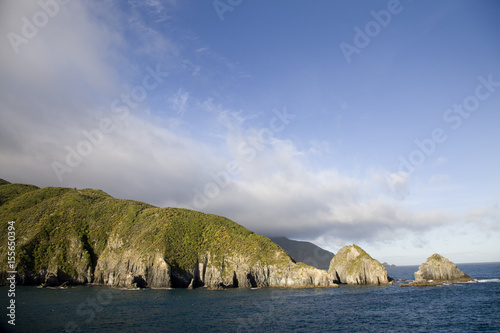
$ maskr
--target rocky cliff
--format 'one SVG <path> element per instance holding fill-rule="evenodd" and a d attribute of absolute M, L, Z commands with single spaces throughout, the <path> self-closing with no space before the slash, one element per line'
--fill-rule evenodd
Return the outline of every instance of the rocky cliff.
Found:
<path fill-rule="evenodd" d="M 427 261 L 420 266 L 418 271 L 415 274 L 415 281 L 402 286 L 413 286 L 438 285 L 447 282 L 463 282 L 472 281 L 473 279 L 462 271 L 452 262 L 448 259 L 436 253 L 427 259 Z"/>
<path fill-rule="evenodd" d="M 332 260 L 328 271 L 333 281 L 337 283 L 357 285 L 367 284 L 370 285 L 381 285 L 388 284 L 393 280 L 388 277 L 387 272 L 381 263 L 376 260 L 372 259 L 370 255 L 357 245 L 353 245 L 349 246 L 345 246 L 336 253 Z"/>
<path fill-rule="evenodd" d="M 39 188 L 31 185 L 15 184 L 0 180 L 0 221 L 15 221 L 16 253 L 15 260 L 19 284 L 37 284 L 58 285 L 62 283 L 75 284 L 93 283 L 117 287 L 153 287 L 157 288 L 196 287 L 220 288 L 225 287 L 332 287 L 336 286 L 325 271 L 294 262 L 285 251 L 265 237 L 256 234 L 226 218 L 185 209 L 155 207 L 141 202 L 115 199 L 100 190 L 86 189 L 80 190 L 65 188 Z M 7 222 L 0 224 L 0 265 L 7 267 Z M 0 283 L 5 284 L 6 271 L 0 271 Z"/>

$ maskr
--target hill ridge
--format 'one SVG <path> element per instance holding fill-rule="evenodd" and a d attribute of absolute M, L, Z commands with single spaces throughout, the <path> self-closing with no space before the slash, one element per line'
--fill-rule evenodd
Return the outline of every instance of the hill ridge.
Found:
<path fill-rule="evenodd" d="M 287 253 L 267 238 L 259 235 L 224 217 L 180 208 L 159 208 L 143 202 L 114 198 L 101 190 L 54 187 L 39 188 L 33 185 L 13 184 L 4 181 L 0 187 L 0 221 L 16 221 L 16 260 L 19 283 L 57 285 L 63 283 L 78 284 L 93 283 L 119 287 L 207 287 L 211 288 L 230 287 L 325 287 L 334 285 L 325 272 L 303 264 L 295 264 Z M 0 255 L 2 264 L 6 264 L 7 226 L 4 222 L 0 227 Z M 0 280 L 5 284 L 6 271 L 0 273 Z"/>

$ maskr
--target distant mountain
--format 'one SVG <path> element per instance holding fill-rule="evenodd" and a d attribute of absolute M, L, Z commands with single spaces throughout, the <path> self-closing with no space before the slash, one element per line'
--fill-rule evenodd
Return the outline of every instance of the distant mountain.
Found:
<path fill-rule="evenodd" d="M 264 236 L 260 236 L 224 217 L 178 208 L 159 208 L 137 201 L 116 199 L 99 190 L 52 187 L 40 188 L 32 185 L 12 184 L 0 179 L 0 272 L 0 285 L 5 285 L 10 274 L 7 270 L 16 270 L 18 284 L 41 284 L 49 286 L 92 283 L 116 287 L 194 288 L 199 287 L 218 288 L 233 287 L 335 287 L 327 272 L 300 263 L 296 264 L 283 249 Z M 16 250 L 14 255 L 8 254 L 14 241 Z"/>
<path fill-rule="evenodd" d="M 384 262 L 381 264 L 385 267 L 397 267 L 393 264 L 388 264 L 387 262 Z"/>
<path fill-rule="evenodd" d="M 330 262 L 335 254 L 321 248 L 310 242 L 302 241 L 291 240 L 285 237 L 272 237 L 271 240 L 280 246 L 297 262 L 301 262 L 314 267 L 325 270 L 329 269 Z"/>

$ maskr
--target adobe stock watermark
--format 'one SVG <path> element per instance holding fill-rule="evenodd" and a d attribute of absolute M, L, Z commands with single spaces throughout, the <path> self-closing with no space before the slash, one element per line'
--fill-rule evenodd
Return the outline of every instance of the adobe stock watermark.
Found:
<path fill-rule="evenodd" d="M 449 125 L 452 130 L 456 130 L 460 128 L 464 120 L 469 118 L 473 113 L 477 111 L 480 106 L 481 102 L 487 100 L 496 90 L 500 85 L 500 81 L 494 81 L 491 73 L 486 78 L 482 75 L 477 78 L 479 82 L 473 93 L 465 97 L 461 103 L 456 103 L 444 112 L 442 118 L 445 123 Z M 408 177 L 434 153 L 438 145 L 444 143 L 448 138 L 445 130 L 440 127 L 436 127 L 431 132 L 429 137 L 422 140 L 415 140 L 414 142 L 417 147 L 409 153 L 406 157 L 402 155 L 398 156 L 399 161 L 398 174 L 401 177 Z"/>
<path fill-rule="evenodd" d="M 237 152 L 243 157 L 246 162 L 250 163 L 254 161 L 258 153 L 266 149 L 266 145 L 271 143 L 276 133 L 282 132 L 289 123 L 297 116 L 288 112 L 285 106 L 282 111 L 273 110 L 274 116 L 270 119 L 268 127 L 261 128 L 258 132 L 256 136 L 249 136 L 238 145 Z M 215 199 L 220 193 L 221 189 L 225 189 L 231 182 L 232 178 L 237 176 L 241 171 L 240 163 L 236 160 L 231 160 L 226 164 L 226 168 L 215 173 L 210 172 L 209 175 L 213 181 L 207 182 L 201 190 L 197 187 L 193 189 L 194 193 L 192 204 L 196 209 L 200 210 L 206 207 L 209 203 L 211 199 Z"/>
<path fill-rule="evenodd" d="M 341 51 L 347 63 L 351 63 L 353 54 L 358 54 L 371 43 L 371 41 L 381 33 L 382 29 L 387 27 L 391 22 L 394 15 L 398 15 L 404 10 L 399 0 L 389 0 L 387 4 L 387 9 L 382 9 L 378 11 L 372 10 L 369 12 L 374 19 L 369 21 L 365 24 L 363 29 L 357 26 L 356 25 L 353 29 L 355 33 L 352 44 L 342 41 L 339 45 Z"/>
<path fill-rule="evenodd" d="M 81 140 L 73 147 L 68 145 L 64 147 L 67 152 L 64 162 L 54 161 L 50 164 L 60 183 L 62 182 L 64 174 L 70 173 L 82 163 L 84 158 L 90 155 L 94 151 L 94 147 L 99 146 L 103 141 L 106 134 L 112 133 L 115 129 L 116 120 L 107 117 L 100 120 L 98 127 L 89 131 L 83 130 L 82 134 L 86 139 Z M 140 102 L 142 102 L 148 97 L 148 91 L 152 91 L 156 88 L 164 81 L 164 77 L 168 76 L 168 72 L 161 72 L 160 65 L 156 65 L 155 71 L 147 65 L 146 70 L 148 73 L 142 78 L 142 84 L 134 87 L 129 94 L 123 94 L 111 102 L 110 109 L 117 117 L 123 121 L 129 116 L 130 110 L 136 108 Z"/>
<path fill-rule="evenodd" d="M 249 332 L 262 331 L 262 326 L 267 323 L 268 325 L 273 323 L 272 327 L 280 326 L 278 321 L 275 315 L 275 308 L 274 304 L 276 300 L 271 294 L 267 307 L 262 302 L 253 301 L 250 306 L 251 314 L 250 318 L 238 318 L 238 326 L 236 332 Z M 275 291 L 272 288 L 271 292 Z"/>
<path fill-rule="evenodd" d="M 50 19 L 55 17 L 60 12 L 60 5 L 64 5 L 70 2 L 70 0 L 41 0 L 37 2 L 40 9 L 31 16 L 31 19 L 25 16 L 20 19 L 21 21 L 20 34 L 10 31 L 7 36 L 13 50 L 17 55 L 20 51 L 20 45 L 29 43 L 29 41 L 36 37 L 40 29 L 44 28 L 49 23 Z"/>
<path fill-rule="evenodd" d="M 16 316 L 16 294 L 15 296 L 16 288 L 16 277 L 17 273 L 16 268 L 16 234 L 15 221 L 9 221 L 7 229 L 8 230 L 7 235 L 7 269 L 7 280 L 8 284 L 7 295 L 9 300 L 8 304 L 7 309 L 8 324 L 15 326 Z"/>
<path fill-rule="evenodd" d="M 234 11 L 235 8 L 240 5 L 243 1 L 244 0 L 213 0 L 212 4 L 221 22 L 224 21 L 224 13 L 229 11 L 230 12 Z"/>
<path fill-rule="evenodd" d="M 95 318 L 97 314 L 103 311 L 105 306 L 111 304 L 113 297 L 108 287 L 103 287 L 95 297 L 91 298 L 89 297 L 86 301 L 79 304 L 76 309 L 76 313 L 77 317 L 85 324 L 90 324 Z M 77 322 L 75 317 L 75 320 L 68 322 L 65 326 L 65 332 L 82 332 L 81 325 Z"/>

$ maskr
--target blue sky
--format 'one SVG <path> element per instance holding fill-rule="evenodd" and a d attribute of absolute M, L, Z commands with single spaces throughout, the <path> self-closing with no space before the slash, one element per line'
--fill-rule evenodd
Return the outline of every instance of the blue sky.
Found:
<path fill-rule="evenodd" d="M 498 144 L 500 140 L 500 21 L 500 4 L 495 1 L 225 1 L 66 1 L 44 0 L 40 2 L 1 2 L 0 11 L 0 177 L 10 181 L 55 186 L 99 188 L 116 197 L 139 200 L 159 206 L 185 207 L 225 216 L 258 233 L 310 241 L 335 252 L 343 245 L 357 243 L 379 260 L 399 264 L 420 264 L 435 251 L 457 262 L 500 261 L 500 188 Z"/>

